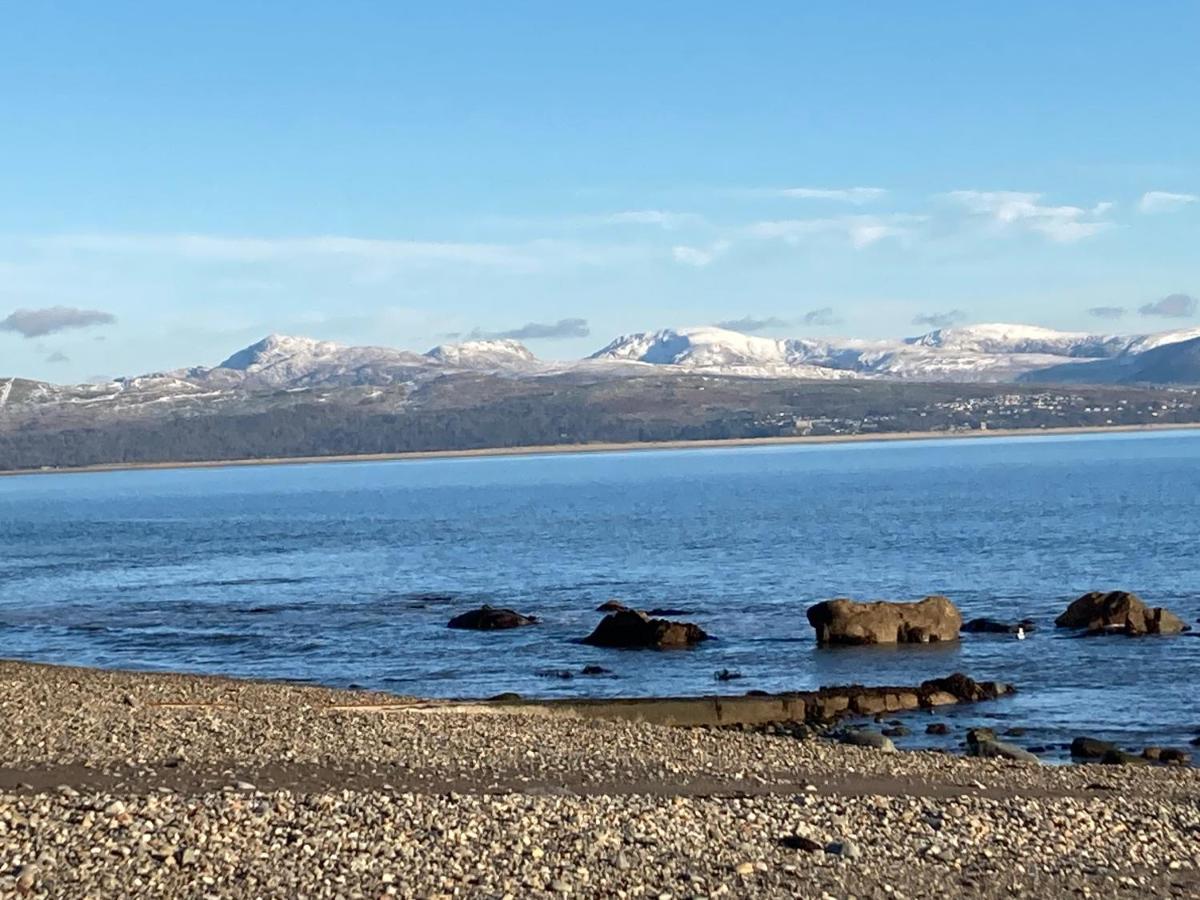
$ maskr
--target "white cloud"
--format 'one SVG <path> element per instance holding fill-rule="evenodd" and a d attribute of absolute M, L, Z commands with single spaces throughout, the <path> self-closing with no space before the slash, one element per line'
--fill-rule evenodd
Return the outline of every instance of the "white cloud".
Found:
<path fill-rule="evenodd" d="M 192 234 L 119 234 L 69 234 L 36 239 L 34 243 L 44 248 L 90 253 L 151 255 L 220 262 L 267 262 L 300 258 L 336 258 L 375 262 L 402 263 L 452 263 L 521 268 L 534 262 L 528 250 L 517 245 L 369 239 L 339 236 L 323 236 L 288 238 L 235 237 Z"/>
<path fill-rule="evenodd" d="M 703 224 L 704 218 L 694 213 L 684 213 L 652 209 L 622 211 L 596 217 L 594 220 L 603 224 L 618 225 L 645 225 L 654 226 L 667 230 L 672 230 L 690 225 Z"/>
<path fill-rule="evenodd" d="M 1138 209 L 1141 213 L 1148 214 L 1166 213 L 1178 211 L 1200 200 L 1200 196 L 1184 193 L 1176 193 L 1161 191 L 1150 191 L 1143 194 L 1138 205 Z"/>
<path fill-rule="evenodd" d="M 1039 234 L 1055 242 L 1070 243 L 1092 236 L 1111 227 L 1112 223 L 1103 218 L 1114 208 L 1112 203 L 1102 202 L 1089 209 L 1070 205 L 1052 206 L 1041 203 L 1042 194 L 1029 192 L 957 190 L 943 196 L 965 209 L 969 214 L 987 219 L 1003 230 L 1022 229 Z"/>
<path fill-rule="evenodd" d="M 790 244 L 799 244 L 812 237 L 823 235 L 832 235 L 845 237 L 855 249 L 863 249 L 887 238 L 907 237 L 912 231 L 912 226 L 924 221 L 924 217 L 912 215 L 877 216 L 857 215 L 828 218 L 772 220 L 759 222 L 748 226 L 747 233 L 753 237 L 780 240 Z"/>
<path fill-rule="evenodd" d="M 856 187 L 841 189 L 831 189 L 798 187 L 783 189 L 779 193 L 783 196 L 799 199 L 824 200 L 849 203 L 855 205 L 861 205 L 878 200 L 888 193 L 886 189 L 871 187 Z"/>
<path fill-rule="evenodd" d="M 680 263 L 696 267 L 704 267 L 709 265 L 729 248 L 730 242 L 721 240 L 704 247 L 685 245 L 677 245 L 672 248 L 672 256 L 674 260 Z"/>

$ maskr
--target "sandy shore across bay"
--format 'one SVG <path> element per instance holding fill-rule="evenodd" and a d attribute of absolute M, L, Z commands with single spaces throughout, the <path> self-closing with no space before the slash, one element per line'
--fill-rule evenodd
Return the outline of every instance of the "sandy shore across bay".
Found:
<path fill-rule="evenodd" d="M 1039 765 L 925 752 L 896 753 L 756 732 L 600 720 L 540 706 L 432 701 L 376 693 L 185 675 L 143 674 L 0 661 L 0 893 L 63 897 L 551 897 L 917 897 L 1200 896 L 1200 771 L 1190 768 Z"/>

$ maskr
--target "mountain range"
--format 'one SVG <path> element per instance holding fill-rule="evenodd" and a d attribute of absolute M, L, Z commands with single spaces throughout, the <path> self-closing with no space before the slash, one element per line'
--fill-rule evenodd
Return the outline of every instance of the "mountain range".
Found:
<path fill-rule="evenodd" d="M 542 361 L 514 340 L 479 340 L 438 346 L 424 353 L 273 335 L 237 351 L 216 366 L 187 368 L 78 385 L 58 385 L 14 377 L 0 378 L 0 469 L 503 447 L 566 443 L 683 440 L 773 436 L 1186 423 L 1200 419 L 1192 385 L 1200 385 L 1200 329 L 1128 336 L 1060 332 L 1030 326 L 997 324 L 941 329 L 897 341 L 774 339 L 710 327 L 682 328 L 623 335 L 581 361 Z"/>
<path fill-rule="evenodd" d="M 573 372 L 598 377 L 693 373 L 760 378 L 817 379 L 872 379 L 972 383 L 1025 382 L 1055 384 L 1200 384 L 1200 328 L 1127 336 L 1064 332 L 1026 325 L 988 324 L 940 329 L 901 340 L 862 340 L 772 339 L 709 326 L 643 332 L 620 336 L 584 360 L 568 362 L 541 361 L 515 340 L 479 340 L 438 346 L 424 353 L 369 346 L 352 346 L 300 337 L 271 335 L 235 353 L 215 367 L 196 367 L 116 379 L 104 383 L 63 386 L 14 378 L 0 379 L 0 414 L 19 405 L 134 406 L 150 403 L 174 406 L 213 402 L 249 392 L 409 384 L 454 372 L 485 372 L 512 377 L 538 377 Z"/>

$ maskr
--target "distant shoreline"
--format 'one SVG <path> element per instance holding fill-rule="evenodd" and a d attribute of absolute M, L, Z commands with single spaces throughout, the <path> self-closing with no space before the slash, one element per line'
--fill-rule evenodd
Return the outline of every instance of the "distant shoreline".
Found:
<path fill-rule="evenodd" d="M 972 439 L 1186 431 L 1200 429 L 1200 422 L 1104 426 L 1091 426 L 1013 429 L 969 430 L 949 432 L 899 432 L 876 434 L 797 436 L 659 441 L 655 442 L 614 442 L 579 444 L 540 445 L 454 450 L 413 451 L 381 454 L 345 454 L 341 455 L 222 460 L 100 464 L 76 467 L 29 469 L 0 469 L 0 478 L 30 475 L 72 474 L 165 469 L 201 469 L 235 467 L 304 465 L 328 463 L 358 463 L 415 460 L 530 456 L 668 450 L 737 448 L 741 447 L 930 441 L 946 439 Z"/>

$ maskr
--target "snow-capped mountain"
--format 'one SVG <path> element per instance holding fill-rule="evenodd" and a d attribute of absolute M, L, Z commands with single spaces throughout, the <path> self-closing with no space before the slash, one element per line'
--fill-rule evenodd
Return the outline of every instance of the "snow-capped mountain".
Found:
<path fill-rule="evenodd" d="M 936 348 L 940 350 L 984 354 L 1036 354 L 1072 357 L 1105 358 L 1122 352 L 1129 342 L 1128 338 L 1073 332 L 1063 332 L 1035 326 L 997 323 L 954 328 L 942 328 L 904 341 L 908 346 Z"/>
<path fill-rule="evenodd" d="M 1093 335 L 1003 323 L 935 330 L 919 336 L 891 341 L 772 339 L 708 326 L 643 332 L 621 336 L 583 361 L 556 363 L 541 362 L 524 345 L 512 340 L 483 340 L 441 345 L 423 353 L 369 346 L 352 346 L 300 337 L 271 335 L 233 354 L 218 365 L 115 379 L 104 384 L 59 385 L 0 377 L 0 416 L 13 420 L 53 413 L 76 417 L 106 410 L 140 411 L 145 415 L 235 407 L 270 408 L 286 395 L 300 402 L 306 397 L 356 396 L 363 402 L 403 404 L 407 391 L 457 373 L 493 374 L 512 379 L 563 377 L 621 379 L 653 372 L 665 378 L 692 373 L 771 379 L 862 379 L 956 382 L 1016 382 L 1095 384 L 1200 384 L 1200 328 L 1131 336 Z"/>
<path fill-rule="evenodd" d="M 1080 381 L 1084 375 L 1099 382 L 1122 380 L 1116 375 L 1129 375 L 1128 362 L 1139 354 L 1155 348 L 1175 344 L 1200 336 L 1200 328 L 1133 337 L 1057 331 L 1034 326 L 997 323 L 939 329 L 921 335 L 892 341 L 784 339 L 763 338 L 712 327 L 670 329 L 624 335 L 589 358 L 596 361 L 623 361 L 724 374 L 806 378 L 856 377 L 959 382 L 1003 382 L 1050 372 L 1068 381 Z"/>
<path fill-rule="evenodd" d="M 292 387 L 337 384 L 385 384 L 407 380 L 428 365 L 427 359 L 416 353 L 379 347 L 348 347 L 333 342 L 273 334 L 232 355 L 213 369 L 191 369 L 186 372 L 187 378 L 228 383 L 239 380 L 247 386 L 262 387 Z"/>
<path fill-rule="evenodd" d="M 435 347 L 425 354 L 426 358 L 453 368 L 493 370 L 513 368 L 529 369 L 539 365 L 536 357 L 519 341 L 508 339 L 476 340 L 453 344 L 443 344 Z"/>
<path fill-rule="evenodd" d="M 784 375 L 789 377 L 822 378 L 855 377 L 853 372 L 831 365 L 833 348 L 822 342 L 798 339 L 778 340 L 748 335 L 716 327 L 707 326 L 664 330 L 626 335 L 618 338 L 588 358 L 595 361 L 620 361 L 671 366 L 692 370 L 767 377 Z"/>

